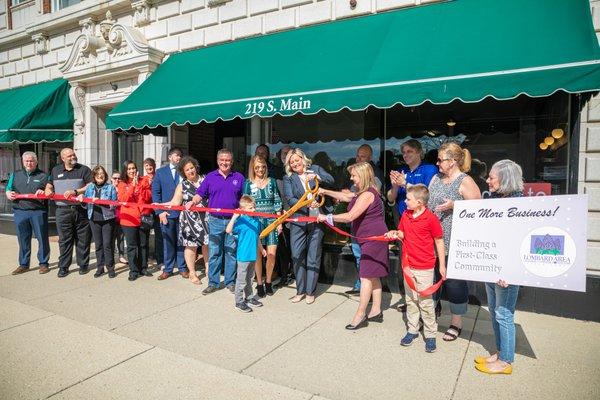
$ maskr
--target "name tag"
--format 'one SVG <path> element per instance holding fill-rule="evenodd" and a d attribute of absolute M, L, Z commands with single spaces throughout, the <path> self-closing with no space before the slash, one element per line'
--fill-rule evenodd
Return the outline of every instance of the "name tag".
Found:
<path fill-rule="evenodd" d="M 56 177 L 58 178 L 62 178 L 64 175 L 65 174 L 60 174 Z"/>
<path fill-rule="evenodd" d="M 39 184 L 40 180 L 38 179 L 34 179 L 33 182 L 38 182 Z"/>

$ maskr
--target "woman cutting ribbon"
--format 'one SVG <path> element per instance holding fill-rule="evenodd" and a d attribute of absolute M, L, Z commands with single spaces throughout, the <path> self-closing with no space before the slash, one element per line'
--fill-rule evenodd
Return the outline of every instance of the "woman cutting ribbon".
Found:
<path fill-rule="evenodd" d="M 294 303 L 299 303 L 306 295 L 306 304 L 312 304 L 315 300 L 315 293 L 321 262 L 322 242 L 324 234 L 324 227 L 320 224 L 301 222 L 292 222 L 290 227 L 291 251 L 296 282 L 297 294 L 290 300 Z M 284 196 L 290 207 L 294 206 L 304 195 L 307 186 L 314 186 L 315 179 L 330 185 L 334 183 L 334 178 L 322 168 L 316 165 L 310 166 L 312 162 L 301 149 L 295 148 L 287 154 L 285 165 L 286 175 L 283 179 Z M 314 200 L 309 207 L 300 207 L 291 217 L 301 217 L 319 213 L 319 204 Z M 323 207 L 326 212 L 330 212 L 330 207 Z"/>
<path fill-rule="evenodd" d="M 352 223 L 352 231 L 356 236 L 361 249 L 361 256 L 359 270 L 359 275 L 361 282 L 359 306 L 351 322 L 345 328 L 349 330 L 354 330 L 367 326 L 369 321 L 374 322 L 383 322 L 383 315 L 381 311 L 382 288 L 380 278 L 387 276 L 389 272 L 388 261 L 389 252 L 387 241 L 364 240 L 366 237 L 384 235 L 388 230 L 384 219 L 383 204 L 378 193 L 373 168 L 368 162 L 361 162 L 348 167 L 353 183 L 357 189 L 356 193 L 339 192 L 321 189 L 320 193 L 343 202 L 349 202 L 348 212 L 336 215 L 318 215 L 318 222 L 327 222 L 331 225 L 335 222 Z M 373 298 L 371 310 L 367 315 L 368 304 L 371 297 Z"/>

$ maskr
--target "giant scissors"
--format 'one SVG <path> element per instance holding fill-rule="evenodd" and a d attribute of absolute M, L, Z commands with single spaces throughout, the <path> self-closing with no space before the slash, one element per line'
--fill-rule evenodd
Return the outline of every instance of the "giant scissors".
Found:
<path fill-rule="evenodd" d="M 325 200 L 325 196 L 318 195 L 319 185 L 318 179 L 314 178 L 315 183 L 313 188 L 310 187 L 310 181 L 307 179 L 305 183 L 305 192 L 295 205 L 281 215 L 263 230 L 260 234 L 261 239 L 267 236 L 272 231 L 284 222 L 299 209 L 306 206 L 310 206 L 315 200 L 319 205 L 319 207 L 323 205 Z M 316 200 L 318 196 L 321 200 Z"/>

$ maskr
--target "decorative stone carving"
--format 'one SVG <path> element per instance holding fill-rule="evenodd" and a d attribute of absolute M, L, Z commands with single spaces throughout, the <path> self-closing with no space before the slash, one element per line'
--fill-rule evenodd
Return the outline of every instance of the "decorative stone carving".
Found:
<path fill-rule="evenodd" d="M 32 39 L 34 42 L 35 49 L 35 53 L 39 55 L 47 53 L 49 50 L 49 38 L 47 34 L 43 32 L 42 32 L 32 35 Z"/>
<path fill-rule="evenodd" d="M 69 91 L 69 95 L 74 111 L 74 115 L 75 119 L 73 127 L 74 133 L 76 135 L 80 134 L 84 134 L 85 130 L 85 99 L 86 93 L 84 88 L 80 85 L 74 84 Z"/>
<path fill-rule="evenodd" d="M 101 21 L 100 24 L 100 33 L 104 40 L 108 41 L 108 38 L 109 32 L 112 27 L 115 23 L 116 21 L 112 18 L 112 14 L 109 9 L 106 13 L 106 17 L 105 20 Z"/>
<path fill-rule="evenodd" d="M 131 2 L 131 5 L 134 11 L 134 27 L 141 27 L 147 25 L 151 22 L 150 19 L 150 9 L 152 4 L 152 0 L 136 0 Z"/>
<path fill-rule="evenodd" d="M 96 33 L 96 26 L 97 22 L 95 18 L 94 17 L 90 17 L 83 20 L 79 21 L 79 25 L 80 25 L 82 29 L 81 33 L 88 35 L 95 35 Z"/>

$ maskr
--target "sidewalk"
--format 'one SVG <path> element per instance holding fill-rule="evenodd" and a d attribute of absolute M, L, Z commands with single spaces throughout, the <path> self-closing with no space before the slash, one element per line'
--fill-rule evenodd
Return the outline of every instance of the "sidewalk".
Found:
<path fill-rule="evenodd" d="M 352 332 L 343 330 L 357 307 L 357 299 L 342 294 L 348 287 L 341 276 L 332 286 L 322 285 L 315 304 L 291 304 L 288 300 L 294 293 L 294 288 L 284 288 L 264 300 L 265 306 L 247 315 L 234 310 L 232 295 L 225 289 L 205 297 L 199 293 L 207 285 L 204 276 L 200 288 L 177 276 L 161 282 L 154 277 L 129 282 L 123 265 L 116 279 L 93 278 L 93 265 L 86 276 L 79 276 L 75 267 L 67 278 L 56 278 L 57 243 L 52 242 L 51 273 L 41 276 L 35 270 L 19 276 L 10 276 L 17 263 L 17 242 L 14 236 L 0 235 L 0 399 L 242 399 L 420 399 L 477 399 L 492 397 L 507 399 L 600 398 L 600 324 L 517 311 L 517 353 L 513 376 L 486 376 L 473 369 L 473 357 L 484 354 L 494 343 L 489 316 L 485 308 L 470 306 L 460 339 L 447 344 L 438 335 L 438 351 L 432 354 L 425 353 L 422 337 L 407 349 L 398 344 L 405 330 L 402 314 L 392 307 L 384 310 L 384 324 L 371 323 L 367 328 Z M 384 296 L 384 304 L 393 306 L 401 298 L 392 287 L 393 294 Z M 440 321 L 440 332 L 450 324 L 445 314 Z"/>

